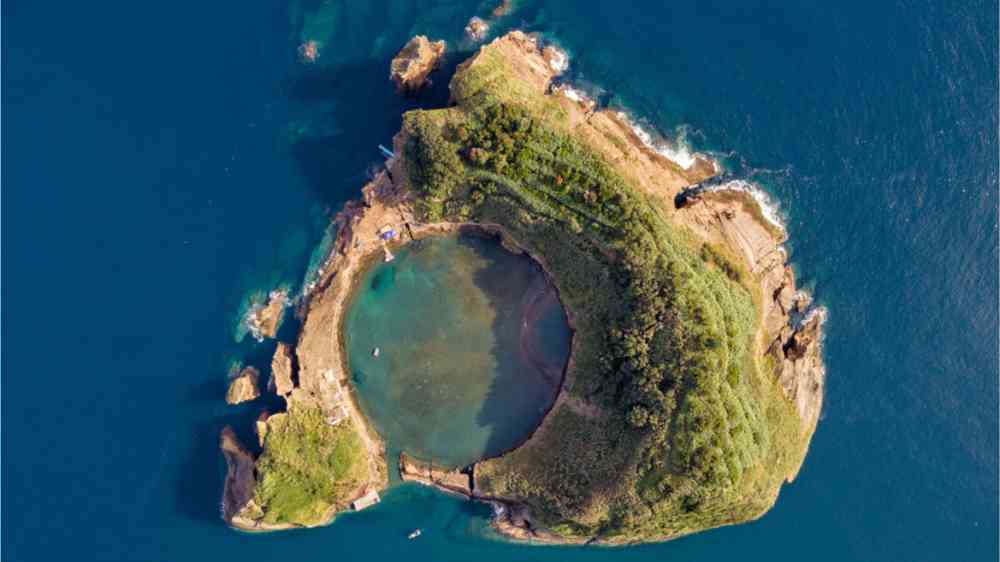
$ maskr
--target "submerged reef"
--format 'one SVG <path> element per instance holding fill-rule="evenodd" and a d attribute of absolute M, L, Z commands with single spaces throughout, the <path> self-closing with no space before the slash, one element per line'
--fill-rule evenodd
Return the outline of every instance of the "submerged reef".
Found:
<path fill-rule="evenodd" d="M 367 261 L 392 245 L 447 232 L 472 230 L 500 237 L 505 247 L 526 253 L 541 265 L 558 293 L 573 331 L 572 349 L 554 405 L 531 436 L 516 449 L 467 467 L 439 468 L 405 456 L 401 461 L 403 476 L 495 505 L 495 527 L 512 538 L 561 543 L 625 544 L 666 540 L 702 530 L 756 519 L 773 505 L 783 484 L 796 476 L 819 418 L 825 374 L 821 356 L 823 314 L 798 290 L 783 247 L 784 229 L 768 220 L 752 192 L 724 189 L 679 195 L 717 174 L 713 162 L 698 156 L 680 164 L 654 148 L 623 115 L 553 88 L 553 79 L 565 66 L 565 55 L 520 32 L 513 32 L 486 45 L 460 66 L 450 84 L 453 106 L 406 112 L 387 165 L 337 217 L 336 249 L 298 312 L 304 319 L 297 343 L 280 347 L 275 363 L 288 409 L 257 423 L 264 452 L 255 459 L 226 432 L 221 443 L 230 468 L 224 497 L 224 516 L 234 527 L 262 530 L 324 524 L 359 498 L 365 506 L 387 482 L 384 446 L 355 405 L 342 338 L 344 312 L 354 283 Z M 401 236 L 386 241 L 387 227 Z"/>

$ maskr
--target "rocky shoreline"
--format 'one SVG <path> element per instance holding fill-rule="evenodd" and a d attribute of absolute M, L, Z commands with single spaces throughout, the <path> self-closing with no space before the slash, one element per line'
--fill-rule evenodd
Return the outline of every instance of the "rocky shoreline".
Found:
<path fill-rule="evenodd" d="M 545 92 L 566 110 L 571 129 L 639 188 L 660 202 L 663 214 L 704 242 L 720 247 L 736 258 L 752 278 L 760 313 L 754 356 L 762 360 L 769 357 L 777 364 L 778 381 L 801 418 L 801 434 L 811 436 L 821 411 L 825 372 L 821 357 L 823 312 L 809 314 L 809 297 L 798 290 L 783 246 L 785 235 L 763 219 L 757 202 L 747 193 L 719 192 L 700 194 L 678 208 L 673 202 L 684 189 L 716 174 L 715 165 L 705 160 L 687 170 L 654 150 L 637 135 L 629 122 L 613 111 L 600 109 L 552 90 L 552 81 L 558 73 L 551 54 L 535 40 L 517 31 L 491 43 L 487 48 L 499 50 L 507 56 L 526 83 Z M 322 269 L 323 274 L 297 311 L 303 322 L 296 345 L 280 344 L 272 371 L 275 390 L 286 398 L 291 409 L 296 404 L 313 404 L 332 415 L 341 410 L 363 430 L 369 465 L 369 480 L 358 496 L 388 486 L 384 445 L 356 404 L 343 342 L 342 320 L 357 280 L 367 264 L 387 249 L 423 237 L 467 230 L 498 236 L 508 250 L 525 251 L 501 226 L 492 224 L 420 223 L 416 218 L 404 160 L 406 137 L 401 132 L 394 140 L 395 155 L 362 191 L 362 200 L 349 203 L 337 217 L 336 248 Z M 477 487 L 476 470 L 487 458 L 462 471 L 436 468 L 404 454 L 400 459 L 401 477 L 495 505 L 494 525 L 499 533 L 514 539 L 575 544 L 596 542 L 592 540 L 566 539 L 539 527 L 533 520 L 528 506 L 519 501 L 486 495 Z M 240 444 L 229 427 L 223 431 L 221 446 L 229 467 L 223 498 L 223 514 L 232 526 L 250 530 L 273 530 L 252 524 L 240 514 L 252 509 L 253 456 Z M 551 430 L 551 413 L 565 407 L 591 416 L 593 407 L 570 395 L 577 348 L 575 337 L 556 399 L 538 427 L 519 448 Z M 559 283 L 540 256 L 531 256 L 542 268 L 558 293 Z M 563 303 L 572 330 L 577 312 Z M 401 236 L 386 241 L 382 234 L 391 228 Z M 798 468 L 785 476 L 788 482 L 795 478 Z M 477 54 L 461 66 L 476 64 Z"/>

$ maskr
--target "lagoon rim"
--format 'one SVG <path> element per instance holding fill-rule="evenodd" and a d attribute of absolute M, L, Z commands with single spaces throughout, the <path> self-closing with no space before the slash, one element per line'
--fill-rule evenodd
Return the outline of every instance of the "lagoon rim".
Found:
<path fill-rule="evenodd" d="M 380 259 L 361 275 L 343 327 L 353 381 L 366 411 L 392 452 L 398 450 L 449 467 L 461 467 L 516 447 L 534 430 L 555 399 L 569 353 L 571 334 L 561 307 L 541 268 L 526 256 L 508 253 L 496 240 L 472 235 L 448 235 L 409 242 L 388 264 Z"/>

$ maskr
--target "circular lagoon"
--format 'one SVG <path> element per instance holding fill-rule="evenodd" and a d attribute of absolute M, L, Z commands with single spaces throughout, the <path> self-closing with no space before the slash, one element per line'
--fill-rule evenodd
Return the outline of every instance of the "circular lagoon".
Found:
<path fill-rule="evenodd" d="M 374 264 L 362 274 L 344 322 L 345 346 L 362 407 L 381 433 L 391 451 L 401 451 L 448 466 L 462 466 L 516 447 L 536 428 L 555 399 L 570 352 L 571 334 L 564 310 L 540 266 L 528 257 L 507 252 L 496 240 L 472 235 L 439 236 L 413 242 L 399 250 L 393 262 Z"/>

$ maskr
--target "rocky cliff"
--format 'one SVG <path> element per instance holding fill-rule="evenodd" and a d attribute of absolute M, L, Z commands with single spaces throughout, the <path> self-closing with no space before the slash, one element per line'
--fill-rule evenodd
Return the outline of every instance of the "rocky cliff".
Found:
<path fill-rule="evenodd" d="M 516 30 L 492 43 L 486 49 L 503 54 L 519 78 L 560 105 L 573 132 L 615 165 L 617 170 L 645 192 L 663 202 L 662 210 L 672 221 L 689 229 L 700 239 L 727 247 L 749 271 L 760 292 L 762 330 L 758 350 L 759 357 L 769 354 L 779 361 L 782 385 L 795 404 L 803 421 L 803 432 L 812 434 L 821 409 L 825 371 L 821 358 L 822 326 L 826 316 L 821 310 L 809 317 L 807 322 L 800 322 L 808 313 L 811 299 L 796 289 L 794 274 L 787 264 L 788 255 L 783 246 L 787 236 L 783 227 L 770 221 L 764 214 L 761 204 L 748 191 L 737 188 L 704 193 L 677 210 L 674 202 L 687 187 L 703 182 L 716 174 L 715 165 L 705 157 L 696 156 L 694 166 L 684 168 L 644 143 L 630 122 L 617 111 L 595 108 L 591 100 L 567 95 L 564 88 L 552 88 L 553 81 L 560 72 L 558 61 L 561 53 Z M 796 334 L 801 334 L 801 352 L 785 353 Z M 466 69 L 480 62 L 479 54 L 461 65 L 460 69 Z"/>
<path fill-rule="evenodd" d="M 761 356 L 769 356 L 776 361 L 778 380 L 799 414 L 802 434 L 811 435 L 817 423 L 822 405 L 825 376 L 825 369 L 821 357 L 823 310 L 810 308 L 812 298 L 797 290 L 793 271 L 787 263 L 788 256 L 783 246 L 787 235 L 781 225 L 770 222 L 763 214 L 759 204 L 748 190 L 733 188 L 703 193 L 688 200 L 676 213 L 674 218 L 708 242 L 722 245 L 739 258 L 759 288 L 761 319 L 757 353 Z"/>
<path fill-rule="evenodd" d="M 225 426 L 220 436 L 220 448 L 227 463 L 227 474 L 225 480 L 222 502 L 223 516 L 227 521 L 231 521 L 242 511 L 252 504 L 256 485 L 254 473 L 255 457 L 243 446 L 230 426 Z"/>

